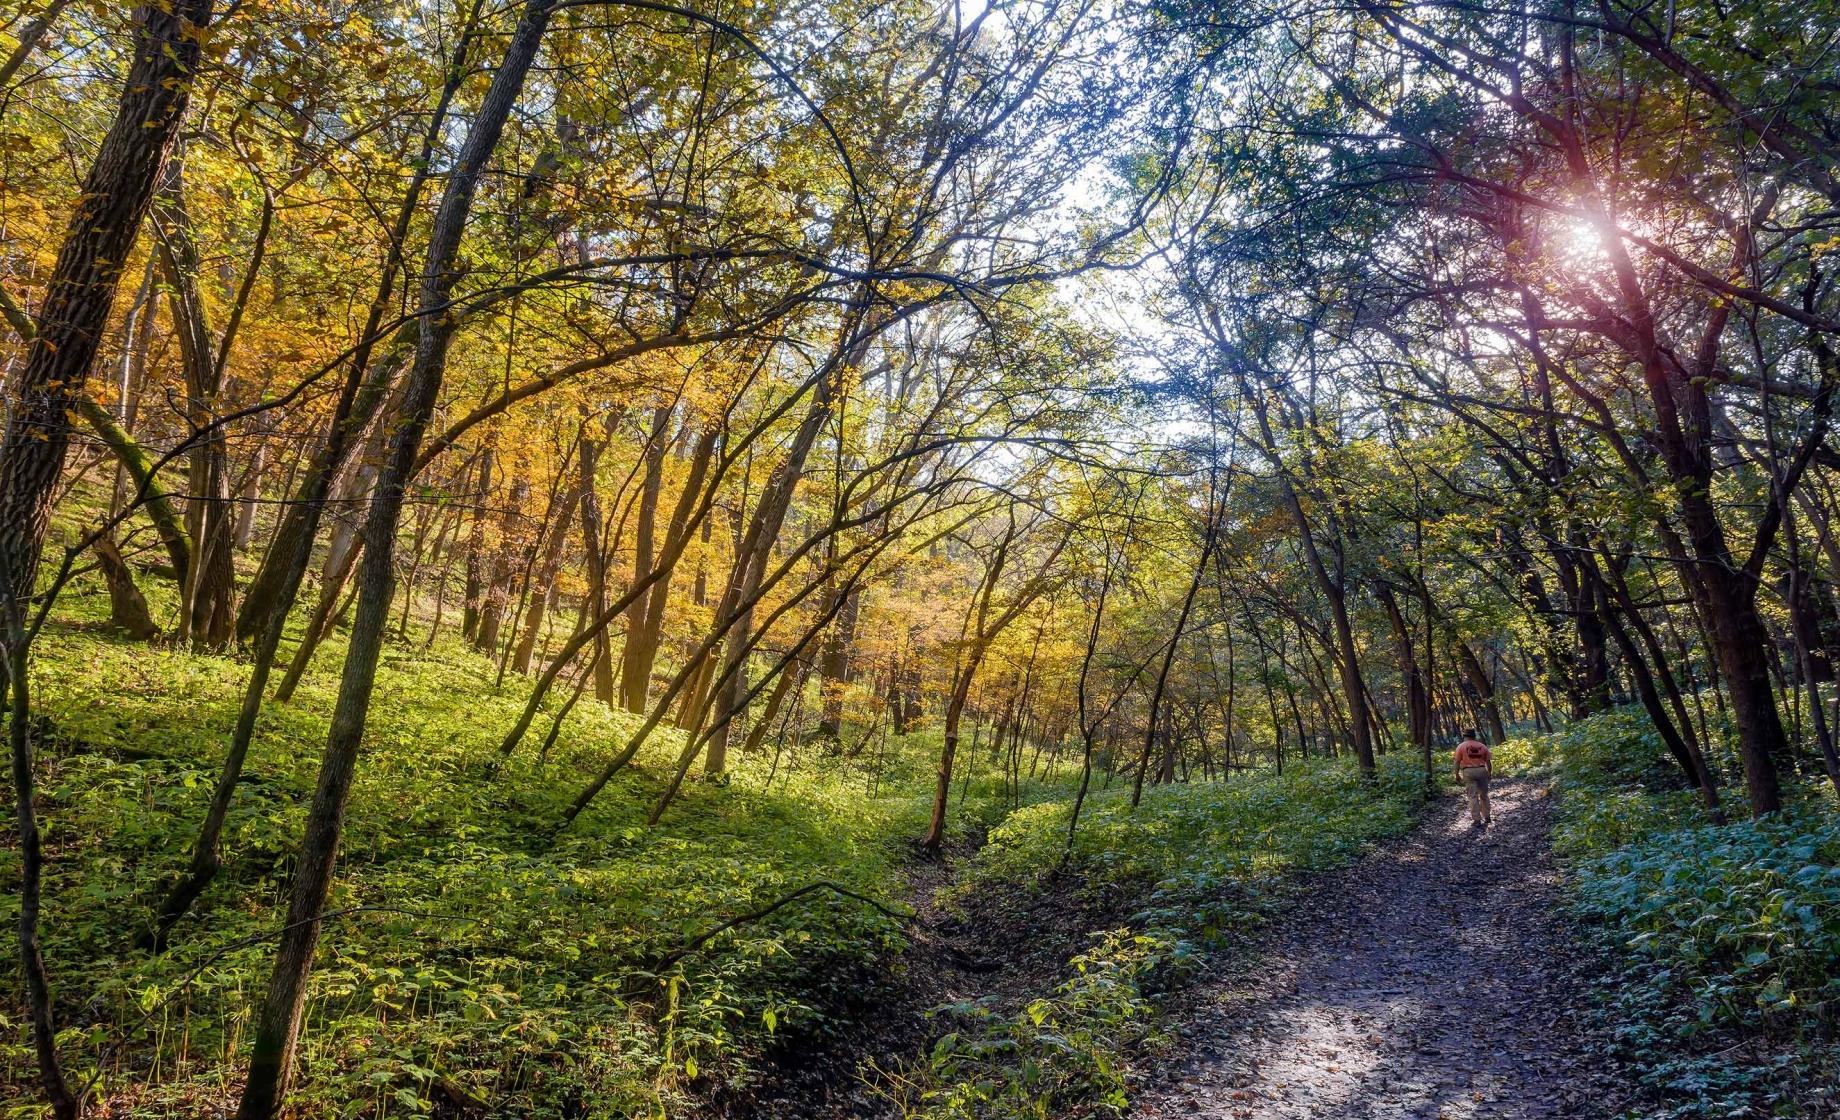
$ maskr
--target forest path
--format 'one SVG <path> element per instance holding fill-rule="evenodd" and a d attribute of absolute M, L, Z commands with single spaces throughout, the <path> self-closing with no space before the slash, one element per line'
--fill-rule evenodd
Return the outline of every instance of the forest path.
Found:
<path fill-rule="evenodd" d="M 1542 786 L 1510 780 L 1494 788 L 1494 824 L 1472 832 L 1461 798 L 1449 797 L 1429 806 L 1414 833 L 1323 879 L 1299 908 L 1284 918 L 1269 953 L 1248 970 L 1205 987 L 1188 1005 L 1181 1047 L 1164 1072 L 1167 1081 L 1143 1091 L 1133 1115 L 1258 1120 L 1579 1120 L 1614 1115 L 1623 1090 L 1607 1057 L 1585 1023 L 1584 947 L 1574 941 L 1560 905 L 1557 876 L 1548 840 L 1550 805 Z"/>

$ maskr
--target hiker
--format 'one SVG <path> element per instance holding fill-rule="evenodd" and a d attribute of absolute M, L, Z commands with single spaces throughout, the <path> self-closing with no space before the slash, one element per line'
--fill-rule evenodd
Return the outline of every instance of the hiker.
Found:
<path fill-rule="evenodd" d="M 1489 785 L 1492 774 L 1491 752 L 1488 746 L 1479 740 L 1476 729 L 1464 730 L 1464 738 L 1454 751 L 1454 763 L 1457 775 L 1465 787 L 1472 824 L 1479 827 L 1488 825 L 1492 819 L 1489 797 Z"/>

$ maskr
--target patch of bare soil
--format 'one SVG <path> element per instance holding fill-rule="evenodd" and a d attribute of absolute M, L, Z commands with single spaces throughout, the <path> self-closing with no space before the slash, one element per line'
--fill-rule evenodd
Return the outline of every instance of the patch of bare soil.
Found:
<path fill-rule="evenodd" d="M 1413 834 L 1320 881 L 1275 930 L 1270 951 L 1250 967 L 1230 966 L 1181 1001 L 1177 1043 L 1135 1098 L 1134 1116 L 1256 1120 L 1590 1120 L 1627 1108 L 1626 1091 L 1587 1016 L 1589 954 L 1563 914 L 1548 838 L 1550 808 L 1542 787 L 1526 781 L 1499 783 L 1494 794 L 1495 822 L 1485 830 L 1472 830 L 1459 798 L 1429 806 Z"/>
<path fill-rule="evenodd" d="M 1093 931 L 1122 924 L 1121 904 L 1093 903 L 1070 876 L 1051 876 L 1039 891 L 970 900 L 963 915 L 948 912 L 938 900 L 953 880 L 952 867 L 976 851 L 968 842 L 935 861 L 916 857 L 907 874 L 909 904 L 919 916 L 905 952 L 885 970 L 863 970 L 848 1005 L 829 1009 L 827 1033 L 786 1038 L 780 1050 L 769 1055 L 763 1081 L 719 1105 L 718 1114 L 729 1120 L 880 1120 L 900 1115 L 887 1096 L 870 1088 L 924 1055 L 937 1037 L 958 1026 L 949 1014 L 934 1014 L 936 1009 L 975 1002 L 997 1011 L 1010 1011 L 1063 979 L 1067 959 L 1088 947 Z"/>

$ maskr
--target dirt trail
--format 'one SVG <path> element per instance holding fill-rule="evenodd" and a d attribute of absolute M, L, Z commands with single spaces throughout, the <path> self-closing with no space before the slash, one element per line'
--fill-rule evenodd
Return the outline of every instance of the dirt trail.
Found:
<path fill-rule="evenodd" d="M 1459 799 L 1450 797 L 1429 808 L 1414 834 L 1323 880 L 1305 903 L 1284 920 L 1270 953 L 1251 969 L 1213 983 L 1189 1007 L 1180 1051 L 1163 1073 L 1167 1080 L 1138 1094 L 1134 1116 L 1263 1120 L 1587 1120 L 1614 1115 L 1621 1107 L 1618 1078 L 1584 1023 L 1583 954 L 1560 911 L 1548 837 L 1549 802 L 1532 782 L 1505 782 L 1495 788 L 1495 824 L 1473 833 Z"/>

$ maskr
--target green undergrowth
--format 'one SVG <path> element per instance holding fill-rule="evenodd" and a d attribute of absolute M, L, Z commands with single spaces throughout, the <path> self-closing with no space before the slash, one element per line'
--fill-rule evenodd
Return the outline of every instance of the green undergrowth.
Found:
<path fill-rule="evenodd" d="M 1508 746 L 1504 764 L 1550 772 L 1558 800 L 1554 843 L 1569 871 L 1573 903 L 1608 946 L 1606 1021 L 1619 1049 L 1657 1103 L 1641 1117 L 1829 1116 L 1840 1106 L 1840 948 L 1840 815 L 1824 776 L 1809 775 L 1790 784 L 1791 806 L 1770 820 L 1716 824 L 1670 762 L 1651 724 L 1639 713 L 1620 710 L 1574 724 L 1558 734 Z M 1722 743 L 1713 760 L 1723 773 L 1729 813 L 1743 818 L 1742 788 L 1728 746 Z"/>
<path fill-rule="evenodd" d="M 445 641 L 389 644 L 383 659 L 303 1029 L 296 1108 L 317 1118 L 470 1115 L 533 1117 L 688 1116 L 751 1090 L 768 1053 L 847 1042 L 910 934 L 902 921 L 845 893 L 820 889 L 677 956 L 698 935 L 821 880 L 901 910 L 907 875 L 929 806 L 937 732 L 896 739 L 846 732 L 846 747 L 782 743 L 737 762 L 724 782 L 692 781 L 657 829 L 644 822 L 683 740 L 664 730 L 570 828 L 557 827 L 580 787 L 635 729 L 638 718 L 583 700 L 545 753 L 546 714 L 508 761 L 496 749 L 529 688 L 515 673 L 497 690 L 487 661 Z M 234 659 L 121 641 L 106 628 L 104 599 L 88 580 L 74 587 L 35 649 L 36 727 L 48 861 L 42 935 L 56 990 L 66 1067 L 114 1117 L 212 1114 L 233 1104 L 336 689 L 343 640 L 331 638 L 290 704 L 268 704 L 224 835 L 224 869 L 162 955 L 136 947 L 153 907 L 184 863 L 220 763 L 248 667 Z M 945 1038 L 904 1076 L 913 1111 L 939 1117 L 1043 1116 L 1121 1108 L 1126 1055 L 1154 1029 L 1158 997 L 1200 951 L 1260 921 L 1293 893 L 1295 872 L 1331 866 L 1408 825 L 1423 782 L 1407 759 L 1389 760 L 1372 783 L 1333 762 L 1294 767 L 1285 774 L 1151 789 L 1135 812 L 1116 789 L 1088 798 L 1076 844 L 1063 860 L 1070 775 L 1012 784 L 968 755 L 952 814 L 954 847 L 989 834 L 947 895 L 960 908 L 1076 887 L 1071 908 L 1123 918 L 1094 936 L 1053 987 L 1002 1012 L 985 1003 L 941 1009 Z M 34 1069 L 18 991 L 0 992 L 0 1115 L 37 1115 Z M 16 920 L 17 854 L 0 853 L 0 922 Z"/>
<path fill-rule="evenodd" d="M 762 1054 L 782 1040 L 839 1031 L 867 977 L 880 974 L 905 936 L 901 923 L 856 899 L 819 889 L 666 965 L 673 952 L 704 931 L 821 880 L 898 907 L 909 842 L 923 831 L 938 735 L 916 734 L 846 760 L 810 742 L 739 759 L 725 782 L 692 781 L 655 830 L 644 821 L 683 740 L 663 731 L 570 828 L 557 831 L 567 804 L 636 727 L 638 718 L 584 699 L 544 757 L 545 716 L 511 759 L 499 764 L 497 744 L 529 693 L 515 673 L 495 691 L 491 664 L 444 641 L 428 652 L 419 641 L 385 649 L 304 1025 L 297 1104 L 303 1115 L 380 1117 L 448 1114 L 467 1098 L 489 1103 L 492 1116 L 682 1116 L 711 1096 L 746 1091 Z M 94 588 L 79 584 L 37 646 L 34 670 L 48 865 L 42 934 L 58 1000 L 64 1058 L 77 1081 L 94 1080 L 111 1116 L 205 1115 L 233 1099 L 247 1055 L 252 1009 L 263 986 L 337 684 L 343 640 L 332 638 L 292 702 L 267 706 L 224 836 L 225 869 L 160 956 L 135 947 L 151 909 L 185 862 L 228 738 L 247 667 L 231 659 L 121 641 L 101 623 L 107 607 Z M 0 991 L 0 1116 L 16 1103 L 34 1116 L 31 1051 L 17 991 Z M 956 837 L 978 831 L 1045 789 L 974 778 L 953 816 Z M 17 919 L 17 852 L 0 851 L 0 923 Z"/>
<path fill-rule="evenodd" d="M 1075 904 L 1126 915 L 1123 922 L 1096 935 L 1088 949 L 1072 958 L 1059 984 L 1009 1012 L 986 1004 L 961 1004 L 941 1009 L 952 1029 L 940 1036 L 927 1062 L 898 1080 L 898 1101 L 909 1115 L 936 1120 L 994 1120 L 998 1118 L 1121 1115 L 1127 1107 L 1127 1058 L 1156 1035 L 1159 999 L 1197 963 L 1202 950 L 1220 948 L 1281 910 L 1301 887 L 1300 874 L 1348 863 L 1370 843 L 1409 830 L 1426 788 L 1421 764 L 1397 755 L 1383 760 L 1375 779 L 1364 779 L 1351 764 L 1320 761 L 1230 782 L 1175 785 L 1148 790 L 1134 809 L 1125 791 L 1101 792 L 1088 800 L 1071 850 L 1067 848 L 1069 803 L 1044 803 L 1019 809 L 994 829 L 947 901 L 965 907 L 985 898 L 1047 891 L 1072 881 Z"/>

